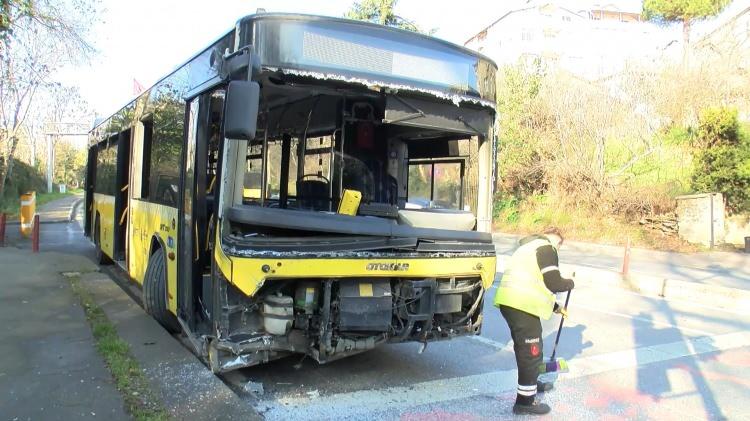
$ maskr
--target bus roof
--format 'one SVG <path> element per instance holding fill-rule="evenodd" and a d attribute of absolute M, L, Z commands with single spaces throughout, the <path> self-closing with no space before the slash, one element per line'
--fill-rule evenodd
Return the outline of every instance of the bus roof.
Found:
<path fill-rule="evenodd" d="M 419 33 L 362 21 L 341 18 L 289 13 L 260 13 L 246 16 L 238 20 L 233 30 L 226 33 L 123 106 L 117 112 L 97 123 L 90 132 L 99 139 L 111 132 L 106 125 L 135 108 L 138 101 L 147 102 L 149 96 L 165 87 L 173 88 L 176 84 L 185 97 L 216 82 L 220 75 L 213 56 L 252 45 L 254 52 L 259 54 L 262 68 L 295 75 L 400 89 L 419 91 L 450 100 L 457 104 L 464 100 L 494 108 L 496 64 L 486 56 L 450 42 Z"/>

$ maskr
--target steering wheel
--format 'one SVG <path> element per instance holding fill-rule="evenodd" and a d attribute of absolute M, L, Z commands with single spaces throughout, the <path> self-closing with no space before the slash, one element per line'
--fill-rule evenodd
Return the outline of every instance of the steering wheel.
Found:
<path fill-rule="evenodd" d="M 327 184 L 331 184 L 330 183 L 329 179 L 322 175 L 316 174 L 306 174 L 302 176 L 296 181 L 302 181 L 306 178 L 311 177 L 315 177 L 324 180 Z"/>

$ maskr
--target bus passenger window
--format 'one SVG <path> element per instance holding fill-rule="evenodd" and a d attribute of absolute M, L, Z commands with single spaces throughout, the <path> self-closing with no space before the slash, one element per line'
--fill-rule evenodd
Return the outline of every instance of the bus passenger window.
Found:
<path fill-rule="evenodd" d="M 140 197 L 147 200 L 149 196 L 149 182 L 150 178 L 149 174 L 150 170 L 151 147 L 153 134 L 153 120 L 150 119 L 142 121 L 143 127 L 143 159 L 142 166 L 141 189 L 141 193 Z"/>
<path fill-rule="evenodd" d="M 148 195 L 144 197 L 150 202 L 157 203 L 172 207 L 177 207 L 179 198 L 179 177 L 181 165 L 180 161 L 181 157 L 183 138 L 184 114 L 184 102 L 164 96 L 162 103 L 154 111 L 152 135 L 148 142 L 144 142 L 144 148 L 149 156 L 148 178 L 142 181 L 148 184 Z"/>
<path fill-rule="evenodd" d="M 114 196 L 117 189 L 115 185 L 117 153 L 117 143 L 110 143 L 108 147 L 106 143 L 102 143 L 98 148 L 96 166 L 95 191 L 97 193 Z"/>

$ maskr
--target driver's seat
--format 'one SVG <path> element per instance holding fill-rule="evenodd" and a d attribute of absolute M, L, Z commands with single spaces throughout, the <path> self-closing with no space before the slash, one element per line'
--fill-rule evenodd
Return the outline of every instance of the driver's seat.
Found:
<path fill-rule="evenodd" d="M 296 185 L 297 200 L 300 208 L 319 210 L 329 210 L 329 184 L 326 180 L 320 179 L 307 179 L 304 178 L 297 180 Z"/>

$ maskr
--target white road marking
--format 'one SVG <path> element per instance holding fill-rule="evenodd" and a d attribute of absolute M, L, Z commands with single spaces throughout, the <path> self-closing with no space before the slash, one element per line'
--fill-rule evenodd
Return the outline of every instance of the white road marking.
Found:
<path fill-rule="evenodd" d="M 259 402 L 256 407 L 263 412 L 267 420 L 310 419 L 345 419 L 386 410 L 402 411 L 411 407 L 473 397 L 481 395 L 495 395 L 516 390 L 517 370 L 504 370 L 479 374 L 417 383 L 409 386 L 341 393 L 319 397 L 299 396 L 282 396 L 274 400 L 267 400 Z M 631 368 L 691 356 L 750 346 L 750 332 L 743 331 L 638 348 L 579 358 L 570 361 L 570 372 L 564 375 L 569 378 L 584 377 L 615 370 Z"/>
<path fill-rule="evenodd" d="M 605 310 L 595 308 L 575 303 L 575 309 L 581 309 L 624 318 L 645 322 L 657 326 L 663 326 L 673 328 L 681 331 L 690 332 L 705 336 L 710 336 L 714 333 L 687 327 L 682 327 L 666 322 L 662 322 L 644 317 L 635 316 L 628 314 Z"/>
<path fill-rule="evenodd" d="M 505 344 L 496 341 L 484 336 L 480 336 L 474 335 L 476 336 L 466 336 L 465 338 L 490 346 L 500 351 L 506 351 L 513 352 L 513 341 L 511 340 Z"/>

